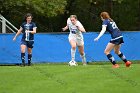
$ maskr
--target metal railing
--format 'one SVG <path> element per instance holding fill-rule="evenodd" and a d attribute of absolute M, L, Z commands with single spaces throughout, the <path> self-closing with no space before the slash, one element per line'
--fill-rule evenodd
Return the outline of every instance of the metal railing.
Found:
<path fill-rule="evenodd" d="M 18 29 L 6 19 L 0 14 L 0 21 L 2 24 L 2 33 L 6 33 L 6 28 L 7 28 L 14 33 L 17 33 L 15 32 L 19 30 Z"/>

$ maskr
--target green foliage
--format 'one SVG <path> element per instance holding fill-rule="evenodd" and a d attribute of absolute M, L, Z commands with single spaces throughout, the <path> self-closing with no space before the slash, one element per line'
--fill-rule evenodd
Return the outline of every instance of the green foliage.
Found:
<path fill-rule="evenodd" d="M 73 1 L 70 6 L 72 6 L 69 9 L 70 14 L 74 14 L 78 15 L 79 19 L 83 24 L 85 27 L 87 31 L 100 31 L 101 27 L 101 23 L 102 23 L 99 16 L 102 11 L 106 11 L 109 12 L 109 13 L 113 19 L 117 24 L 120 29 L 120 30 L 125 31 L 131 31 L 140 30 L 140 11 L 139 13 L 140 7 L 140 0 L 134 0 L 136 1 L 130 0 L 71 0 L 69 1 Z"/>
<path fill-rule="evenodd" d="M 61 31 L 61 28 L 66 25 L 66 21 L 70 14 L 76 14 L 78 17 L 79 21 L 83 24 L 86 29 L 86 31 L 100 31 L 102 22 L 99 16 L 102 11 L 106 11 L 109 12 L 114 21 L 115 21 L 120 29 L 120 30 L 127 31 L 140 30 L 140 11 L 139 13 L 140 7 L 140 0 L 0 0 L 0 13 L 6 17 L 11 22 L 17 27 L 19 27 L 19 25 L 23 20 L 24 15 L 29 12 L 33 14 L 34 18 L 34 20 L 37 24 L 38 28 L 38 32 L 57 32 Z"/>
<path fill-rule="evenodd" d="M 18 8 L 23 9 L 21 8 L 26 7 L 25 9 L 30 10 L 36 10 L 34 11 L 38 14 L 41 14 L 45 16 L 51 17 L 53 16 L 57 16 L 59 14 L 63 14 L 65 9 L 66 4 L 67 4 L 66 0 L 6 0 L 2 2 L 2 6 L 0 7 L 1 9 L 4 8 L 7 10 L 12 9 L 16 9 Z M 5 11 L 0 11 L 3 12 Z M 22 11 L 24 10 L 20 10 Z"/>
<path fill-rule="evenodd" d="M 1 1 L 0 2 L 2 3 L 0 7 L 1 13 L 11 22 L 19 28 L 19 23 L 20 25 L 23 20 L 24 16 L 24 15 L 29 12 L 33 14 L 34 18 L 34 21 L 37 23 L 39 32 L 50 31 L 54 30 L 52 28 L 51 20 L 50 22 L 49 19 L 54 18 L 60 15 L 64 14 L 65 10 L 65 7 L 67 4 L 66 0 L 3 0 Z"/>

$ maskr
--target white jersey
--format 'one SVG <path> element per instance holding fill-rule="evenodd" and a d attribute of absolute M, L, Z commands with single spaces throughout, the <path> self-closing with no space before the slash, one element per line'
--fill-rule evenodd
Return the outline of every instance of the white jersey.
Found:
<path fill-rule="evenodd" d="M 80 36 L 83 40 L 83 37 L 82 32 L 78 30 L 78 28 L 74 25 L 72 23 L 69 17 L 67 21 L 67 26 L 68 26 L 70 31 L 70 35 L 72 35 L 76 37 L 76 38 L 80 38 Z M 83 28 L 83 25 L 78 21 L 77 20 L 76 24 L 78 27 Z"/>
<path fill-rule="evenodd" d="M 79 27 L 79 28 L 83 28 L 83 26 L 78 20 L 76 23 L 76 25 L 75 25 L 73 25 L 70 19 L 71 18 L 68 18 L 67 23 L 67 25 L 70 31 L 69 37 L 69 41 L 72 40 L 76 41 L 78 45 L 83 45 L 84 44 L 83 40 L 83 36 L 81 30 L 80 32 L 76 26 L 77 25 Z"/>

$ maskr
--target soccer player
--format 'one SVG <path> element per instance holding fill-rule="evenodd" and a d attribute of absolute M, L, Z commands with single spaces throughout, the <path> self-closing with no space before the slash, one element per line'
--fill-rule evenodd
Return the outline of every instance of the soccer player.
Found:
<path fill-rule="evenodd" d="M 75 15 L 71 15 L 70 18 L 67 19 L 67 25 L 63 28 L 61 29 L 64 31 L 66 31 L 68 28 L 70 30 L 69 37 L 68 37 L 71 47 L 71 61 L 69 62 L 75 62 L 75 57 L 76 47 L 77 45 L 81 56 L 83 65 L 86 65 L 86 60 L 84 50 L 84 44 L 82 32 L 86 32 L 82 24 L 77 20 L 77 16 Z"/>
<path fill-rule="evenodd" d="M 124 43 L 122 34 L 121 32 L 114 21 L 110 18 L 110 15 L 106 12 L 102 12 L 100 15 L 102 22 L 103 20 L 102 25 L 102 29 L 100 33 L 97 38 L 94 39 L 94 41 L 98 41 L 98 39 L 106 32 L 104 31 L 108 31 L 111 35 L 112 38 L 106 47 L 105 51 L 104 52 L 109 60 L 110 60 L 113 65 L 113 68 L 118 68 L 119 66 L 120 65 L 116 64 L 116 62 L 114 58 L 110 53 L 111 50 L 114 49 L 114 51 L 125 63 L 126 67 L 128 67 L 132 64 L 131 63 L 129 60 L 128 62 L 124 54 L 120 51 L 121 45 L 123 43 Z"/>
<path fill-rule="evenodd" d="M 21 55 L 22 65 L 25 66 L 25 52 L 27 46 L 28 56 L 28 66 L 32 65 L 31 64 L 32 54 L 32 50 L 34 42 L 34 34 L 36 33 L 36 29 L 37 29 L 36 25 L 33 21 L 32 23 L 32 19 L 33 17 L 31 13 L 27 13 L 25 16 L 25 22 L 23 22 L 21 26 L 20 27 L 20 28 L 16 34 L 13 39 L 15 41 L 17 36 L 21 33 L 23 33 L 21 41 L 21 47 L 20 45 L 21 49 Z"/>

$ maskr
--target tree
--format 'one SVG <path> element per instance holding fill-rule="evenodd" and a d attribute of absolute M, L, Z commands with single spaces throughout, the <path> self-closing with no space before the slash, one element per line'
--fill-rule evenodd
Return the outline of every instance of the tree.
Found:
<path fill-rule="evenodd" d="M 41 32 L 41 30 L 43 31 L 42 29 L 46 30 L 50 30 L 51 27 L 48 27 L 51 25 L 47 25 L 52 21 L 49 21 L 49 19 L 53 18 L 51 17 L 55 17 L 61 15 L 65 12 L 65 7 L 67 4 L 66 0 L 0 0 L 1 5 L 0 8 L 0 13 L 6 17 L 8 19 L 15 25 L 18 27 L 19 27 L 19 25 L 22 21 L 21 17 L 22 17 L 27 13 L 29 12 L 33 14 L 34 16 L 35 14 L 34 18 L 36 22 L 37 21 L 38 24 L 39 22 L 39 28 Z M 47 23 L 45 20 L 44 22 L 44 18 L 46 21 L 47 19 Z M 39 19 L 42 18 L 43 18 L 43 19 Z M 48 24 L 48 20 L 49 22 Z M 47 26 L 44 26 L 45 25 Z"/>

